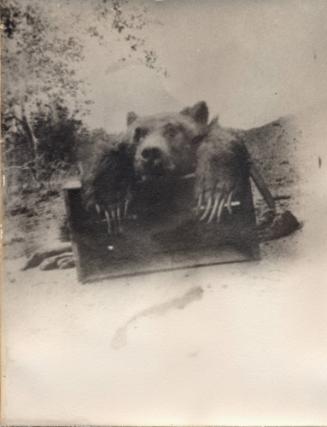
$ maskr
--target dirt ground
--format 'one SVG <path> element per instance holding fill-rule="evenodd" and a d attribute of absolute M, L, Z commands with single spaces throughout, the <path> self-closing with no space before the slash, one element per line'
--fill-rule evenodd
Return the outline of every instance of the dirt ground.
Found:
<path fill-rule="evenodd" d="M 59 271 L 20 270 L 27 256 L 37 248 L 47 246 L 58 237 L 57 221 L 64 211 L 62 198 L 58 196 L 37 204 L 32 198 L 25 213 L 9 217 L 5 226 L 4 301 L 4 412 L 6 424 L 135 424 L 150 425 L 160 420 L 160 424 L 260 424 L 294 424 L 297 420 L 302 424 L 324 424 L 327 419 L 326 383 L 327 377 L 325 358 L 327 348 L 326 325 L 326 278 L 321 267 L 327 239 L 326 227 L 321 227 L 321 219 L 326 213 L 326 148 L 321 133 L 308 125 L 304 141 L 310 140 L 310 151 L 306 142 L 298 143 L 296 163 L 301 165 L 298 178 L 277 187 L 280 194 L 292 197 L 282 201 L 282 209 L 289 208 L 303 223 L 303 228 L 290 236 L 261 245 L 262 260 L 257 262 L 199 268 L 114 280 L 82 285 L 77 281 L 75 269 Z M 320 168 L 318 158 L 323 159 Z"/>

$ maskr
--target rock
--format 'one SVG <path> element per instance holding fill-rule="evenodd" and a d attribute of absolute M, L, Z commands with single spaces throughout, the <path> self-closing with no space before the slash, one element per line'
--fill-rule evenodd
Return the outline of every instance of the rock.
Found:
<path fill-rule="evenodd" d="M 61 259 L 58 262 L 58 267 L 59 269 L 63 269 L 74 268 L 75 266 L 75 260 L 73 254 L 71 254 L 71 255 Z"/>
<path fill-rule="evenodd" d="M 40 269 L 44 271 L 56 269 L 60 268 L 60 262 L 63 261 L 73 258 L 73 254 L 71 252 L 68 256 L 68 253 L 52 256 L 43 260 L 40 265 Z"/>
<path fill-rule="evenodd" d="M 271 209 L 268 209 L 260 215 L 259 219 L 258 230 L 263 229 L 271 224 L 276 216 L 276 212 L 275 211 Z"/>
<path fill-rule="evenodd" d="M 300 224 L 296 217 L 288 210 L 284 212 L 276 215 L 271 224 L 266 227 L 259 230 L 259 236 L 261 241 L 264 241 L 276 239 L 289 235 L 300 228 Z"/>
<path fill-rule="evenodd" d="M 33 254 L 26 262 L 22 269 L 23 270 L 27 270 L 27 269 L 35 267 L 39 265 L 45 260 L 48 258 L 65 253 L 70 252 L 71 254 L 72 248 L 71 243 L 67 243 L 63 244 L 59 244 L 56 246 L 52 248 L 38 251 Z"/>

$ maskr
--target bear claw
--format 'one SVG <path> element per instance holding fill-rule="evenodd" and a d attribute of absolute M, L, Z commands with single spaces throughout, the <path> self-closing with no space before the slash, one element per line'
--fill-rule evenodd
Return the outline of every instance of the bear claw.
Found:
<path fill-rule="evenodd" d="M 110 215 L 108 211 L 106 209 L 105 212 L 105 216 L 107 224 L 107 231 L 109 235 L 111 234 L 112 230 L 112 225 Z"/>
<path fill-rule="evenodd" d="M 224 207 L 226 207 L 229 214 L 232 214 L 232 206 L 237 202 L 232 202 L 233 190 L 227 194 L 225 193 L 220 193 L 220 192 L 213 197 L 209 196 L 206 201 L 206 204 L 203 206 L 202 202 L 203 198 L 203 194 L 200 194 L 197 205 L 196 210 L 196 215 L 199 216 L 202 212 L 202 214 L 199 218 L 200 222 L 207 220 L 207 224 L 213 223 L 214 218 L 219 223 L 221 219 Z"/>
<path fill-rule="evenodd" d="M 205 220 L 208 215 L 210 212 L 212 201 L 212 197 L 209 197 L 207 201 L 207 202 L 204 213 L 202 215 L 199 220 L 201 221 Z"/>
<path fill-rule="evenodd" d="M 217 216 L 220 211 L 222 207 L 222 205 L 224 201 L 222 197 L 219 196 L 221 195 L 217 195 L 215 198 L 214 203 L 212 208 L 211 213 L 209 217 L 207 222 L 208 224 L 211 223 L 214 218 L 217 212 Z"/>
<path fill-rule="evenodd" d="M 128 211 L 130 200 L 126 199 L 123 203 L 112 206 L 112 205 L 105 207 L 95 203 L 95 210 L 98 216 L 106 222 L 107 226 L 107 232 L 109 235 L 116 234 L 123 234 L 123 228 L 122 224 L 128 217 Z"/>

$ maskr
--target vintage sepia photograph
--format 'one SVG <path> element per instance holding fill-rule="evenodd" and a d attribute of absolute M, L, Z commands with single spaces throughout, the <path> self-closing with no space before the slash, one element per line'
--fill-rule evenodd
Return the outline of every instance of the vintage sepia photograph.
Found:
<path fill-rule="evenodd" d="M 327 421 L 327 267 L 327 171 L 327 1 L 321 0 L 1 0 L 1 140 L 2 202 L 1 303 L 1 425 L 17 426 L 120 425 L 324 425 Z"/>

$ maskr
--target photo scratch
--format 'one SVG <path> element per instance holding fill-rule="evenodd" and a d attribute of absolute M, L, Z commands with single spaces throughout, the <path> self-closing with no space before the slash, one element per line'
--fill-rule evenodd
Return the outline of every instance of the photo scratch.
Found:
<path fill-rule="evenodd" d="M 184 309 L 188 305 L 197 300 L 201 299 L 203 294 L 203 289 L 198 286 L 192 288 L 183 295 L 179 297 L 173 298 L 163 303 L 154 305 L 146 309 L 141 311 L 133 316 L 121 327 L 117 330 L 111 342 L 111 346 L 115 349 L 119 349 L 126 345 L 127 341 L 127 335 L 128 327 L 134 322 L 141 318 L 142 318 L 154 315 L 159 316 L 166 314 L 169 311 L 175 309 Z"/>

